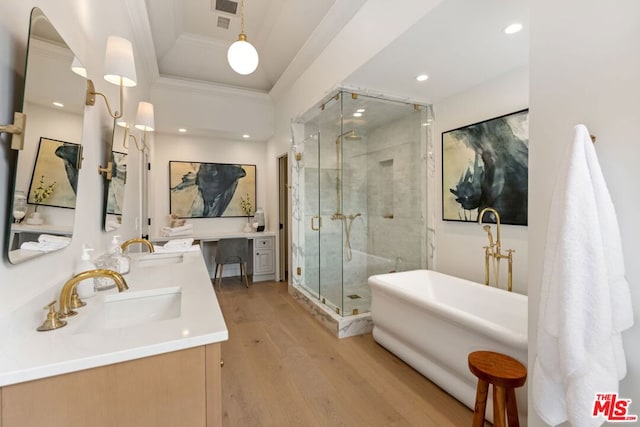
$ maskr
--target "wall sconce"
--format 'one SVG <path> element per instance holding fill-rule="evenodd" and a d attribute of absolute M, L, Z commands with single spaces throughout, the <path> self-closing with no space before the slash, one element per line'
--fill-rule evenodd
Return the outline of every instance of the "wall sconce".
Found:
<path fill-rule="evenodd" d="M 129 133 L 129 126 L 125 124 L 125 134 L 123 144 L 124 148 L 128 149 L 127 140 L 129 138 L 133 139 L 137 150 L 143 152 L 146 148 L 148 151 L 148 147 L 146 144 L 146 133 L 154 131 L 155 126 L 154 115 L 154 109 L 153 104 L 146 102 L 139 102 L 136 119 L 134 127 L 142 131 L 141 140 L 141 144 L 139 144 L 137 138 L 133 135 Z"/>
<path fill-rule="evenodd" d="M 0 126 L 0 133 L 9 133 L 13 135 L 12 139 L 11 148 L 15 150 L 22 150 L 24 143 L 24 138 L 23 138 L 26 125 L 26 115 L 20 112 L 14 112 L 14 121 L 12 124 Z"/>
<path fill-rule="evenodd" d="M 297 145 L 295 143 L 292 147 L 293 154 L 296 161 L 301 161 L 302 159 L 302 154 L 299 150 Z"/>
<path fill-rule="evenodd" d="M 95 105 L 96 94 L 101 96 L 105 102 L 110 116 L 115 119 L 123 117 L 123 87 L 134 87 L 137 83 L 135 65 L 133 55 L 133 50 L 131 42 L 121 37 L 113 36 L 108 37 L 105 56 L 104 79 L 108 82 L 120 86 L 119 110 L 112 112 L 111 107 L 105 95 L 99 92 L 95 92 L 95 88 L 91 80 L 87 80 L 86 105 L 91 106 Z"/>

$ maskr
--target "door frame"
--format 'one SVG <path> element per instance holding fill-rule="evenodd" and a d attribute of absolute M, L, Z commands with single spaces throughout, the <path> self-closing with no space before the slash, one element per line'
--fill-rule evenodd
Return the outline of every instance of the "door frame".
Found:
<path fill-rule="evenodd" d="M 289 183 L 290 179 L 289 174 L 289 161 L 288 153 L 277 156 L 278 203 L 278 233 L 279 243 L 278 247 L 279 255 L 278 260 L 279 281 L 288 281 L 290 276 L 290 268 L 291 263 L 290 256 L 290 223 L 291 219 L 290 208 L 290 198 L 289 189 L 291 188 Z"/>

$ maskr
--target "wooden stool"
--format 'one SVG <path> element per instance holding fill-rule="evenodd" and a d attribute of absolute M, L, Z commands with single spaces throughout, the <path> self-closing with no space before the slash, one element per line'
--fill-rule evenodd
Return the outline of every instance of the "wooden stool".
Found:
<path fill-rule="evenodd" d="M 468 363 L 470 371 L 478 378 L 477 391 L 474 412 L 473 427 L 482 427 L 484 422 L 489 383 L 493 385 L 493 399 L 494 427 L 505 427 L 505 403 L 509 427 L 519 427 L 519 423 L 515 393 L 515 389 L 524 385 L 527 375 L 527 370 L 525 366 L 516 360 L 504 354 L 488 351 L 476 351 L 469 354 Z"/>

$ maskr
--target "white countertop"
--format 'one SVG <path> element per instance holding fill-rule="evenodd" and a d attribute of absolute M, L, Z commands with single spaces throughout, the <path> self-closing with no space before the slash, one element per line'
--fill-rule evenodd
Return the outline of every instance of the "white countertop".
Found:
<path fill-rule="evenodd" d="M 78 315 L 66 319 L 69 324 L 57 330 L 37 333 L 37 328 L 45 318 L 46 313 L 41 304 L 29 304 L 14 313 L 0 328 L 3 338 L 0 344 L 0 386 L 8 385 L 159 354 L 228 340 L 228 331 L 200 251 L 184 253 L 183 262 L 143 267 L 137 265 L 135 257 L 131 265 L 131 272 L 124 277 L 130 287 L 127 292 L 181 286 L 181 303 L 179 317 L 138 324 L 124 328 L 116 328 L 88 333 L 83 331 L 83 322 L 95 315 L 102 309 L 105 297 L 118 292 L 116 288 L 98 293 L 93 297 L 85 300 L 87 306 L 77 309 Z"/>

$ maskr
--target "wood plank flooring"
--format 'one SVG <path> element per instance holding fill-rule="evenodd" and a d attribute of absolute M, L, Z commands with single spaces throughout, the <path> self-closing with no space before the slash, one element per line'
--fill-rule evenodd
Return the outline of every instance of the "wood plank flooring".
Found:
<path fill-rule="evenodd" d="M 222 344 L 222 392 L 223 426 L 351 426 L 471 426 L 473 412 L 375 342 L 370 334 L 339 340 L 327 331 L 287 294 L 287 283 L 265 282 L 253 284 L 247 290 L 238 278 L 231 277 L 223 280 L 222 289 L 217 294 L 229 332 L 229 341 Z"/>

